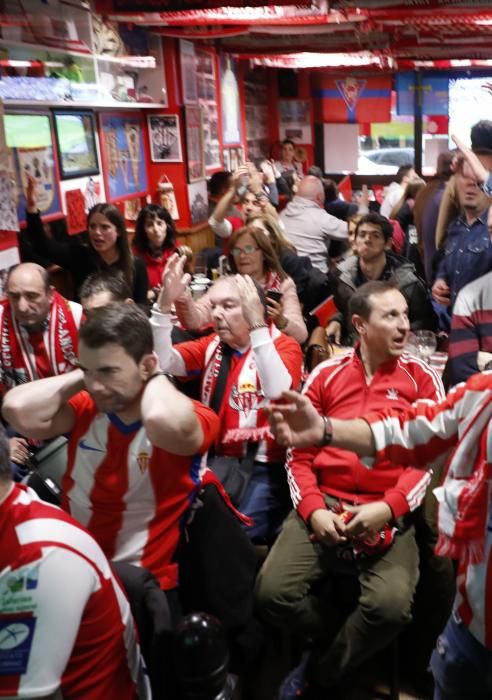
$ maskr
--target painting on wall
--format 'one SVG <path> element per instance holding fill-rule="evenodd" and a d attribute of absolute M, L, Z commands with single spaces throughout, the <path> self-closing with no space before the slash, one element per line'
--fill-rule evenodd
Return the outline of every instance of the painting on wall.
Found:
<path fill-rule="evenodd" d="M 223 145 L 232 145 L 241 143 L 241 131 L 240 108 L 238 77 L 238 64 L 232 57 L 221 55 L 219 59 L 222 127 L 222 139 Z"/>
<path fill-rule="evenodd" d="M 151 156 L 152 162 L 182 162 L 182 156 L 180 132 L 179 119 L 178 115 L 171 114 L 169 115 L 151 115 L 147 116 L 149 135 Z"/>
<path fill-rule="evenodd" d="M 202 118 L 201 107 L 186 106 L 185 110 L 185 114 L 187 154 L 188 182 L 192 183 L 205 178 L 203 139 Z"/>
<path fill-rule="evenodd" d="M 58 184 L 58 175 L 55 162 L 52 121 L 49 114 L 4 114 L 4 120 L 6 143 L 8 151 L 8 169 L 17 209 L 18 218 L 20 222 L 25 221 L 26 195 L 29 179 L 33 178 L 35 182 L 38 208 L 44 220 L 59 218 L 62 214 L 62 207 Z"/>
<path fill-rule="evenodd" d="M 105 179 L 108 198 L 111 202 L 127 198 L 146 195 L 148 190 L 147 179 L 147 173 L 141 116 L 123 113 L 108 113 L 100 115 L 102 156 L 105 162 Z"/>

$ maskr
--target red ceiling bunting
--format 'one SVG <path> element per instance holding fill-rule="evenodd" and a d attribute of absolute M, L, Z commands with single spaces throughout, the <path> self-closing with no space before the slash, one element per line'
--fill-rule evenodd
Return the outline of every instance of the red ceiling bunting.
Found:
<path fill-rule="evenodd" d="M 243 0 L 212 0 L 95 0 L 96 11 L 104 14 L 126 12 L 132 13 L 137 12 L 158 12 L 200 10 L 225 7 L 242 7 L 246 4 Z M 308 7 L 312 4 L 310 0 L 247 0 L 247 6 L 253 7 L 272 6 L 281 6 L 292 5 L 302 7 Z"/>

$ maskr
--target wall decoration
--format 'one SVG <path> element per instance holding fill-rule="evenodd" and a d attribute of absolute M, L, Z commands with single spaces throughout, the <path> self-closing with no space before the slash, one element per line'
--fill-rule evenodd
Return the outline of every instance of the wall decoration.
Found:
<path fill-rule="evenodd" d="M 68 233 L 71 235 L 79 234 L 87 229 L 87 218 L 85 210 L 85 202 L 83 192 L 79 189 L 66 191 L 65 197 L 67 216 L 66 215 Z"/>
<path fill-rule="evenodd" d="M 162 174 L 157 184 L 157 188 L 160 198 L 160 203 L 163 208 L 167 209 L 174 221 L 180 218 L 173 184 L 167 175 Z"/>
<path fill-rule="evenodd" d="M 260 67 L 246 71 L 244 75 L 244 83 L 247 149 L 249 161 L 259 157 L 269 157 L 270 144 L 269 121 L 270 99 L 268 77 L 268 72 Z"/>
<path fill-rule="evenodd" d="M 141 201 L 139 197 L 135 199 L 129 199 L 125 200 L 124 205 L 124 216 L 125 220 L 130 221 L 136 221 L 136 220 L 141 209 Z"/>
<path fill-rule="evenodd" d="M 170 114 L 172 115 L 150 115 L 147 117 L 148 123 L 151 157 L 153 162 L 182 162 L 182 155 L 180 131 L 179 119 L 178 115 Z"/>
<path fill-rule="evenodd" d="M 222 123 L 222 139 L 223 145 L 241 144 L 240 106 L 238 80 L 238 71 L 237 62 L 230 56 L 221 55 L 219 58 L 220 74 L 221 107 Z"/>
<path fill-rule="evenodd" d="M 312 94 L 315 99 L 314 104 L 316 122 L 331 123 L 375 123 L 387 122 L 391 120 L 391 104 L 392 76 L 370 77 L 363 79 L 352 76 L 333 80 L 330 73 L 314 72 Z"/>
<path fill-rule="evenodd" d="M 19 114 L 4 114 L 4 122 L 8 155 L 8 168 L 13 187 L 19 222 L 25 221 L 26 194 L 29 175 L 34 177 L 37 184 L 38 206 L 41 214 L 45 220 L 59 218 L 62 214 L 61 200 L 58 185 L 58 174 L 54 158 L 53 142 L 54 138 L 51 119 L 49 114 Z"/>
<path fill-rule="evenodd" d="M 187 154 L 188 180 L 191 184 L 192 182 L 205 178 L 203 139 L 202 120 L 201 107 L 186 106 L 185 111 L 186 134 Z"/>
<path fill-rule="evenodd" d="M 95 123 L 94 114 L 89 111 L 54 111 L 54 117 L 55 129 L 59 159 L 60 175 L 62 179 L 66 179 L 99 173 L 95 134 Z"/>
<path fill-rule="evenodd" d="M 289 139 L 295 143 L 306 144 L 312 144 L 311 101 L 309 100 L 288 99 L 278 101 L 279 123 L 279 132 L 280 140 Z"/>
<path fill-rule="evenodd" d="M 148 190 L 146 165 L 141 116 L 121 113 L 106 113 L 100 115 L 102 153 L 105 160 L 105 181 L 109 202 L 137 196 L 145 196 Z"/>
<path fill-rule="evenodd" d="M 193 42 L 185 40 L 180 40 L 179 44 L 180 48 L 180 57 L 181 77 L 183 100 L 184 105 L 197 104 L 198 98 L 196 72 L 196 66 L 195 47 Z"/>
<path fill-rule="evenodd" d="M 224 169 L 233 172 L 241 165 L 245 162 L 244 155 L 244 149 L 241 147 L 233 147 L 231 148 L 226 148 L 222 149 L 224 165 Z"/>
<path fill-rule="evenodd" d="M 192 225 L 198 224 L 208 219 L 208 201 L 207 186 L 206 179 L 198 182 L 188 185 L 188 195 Z"/>
<path fill-rule="evenodd" d="M 205 147 L 204 159 L 207 174 L 222 168 L 220 153 L 219 130 L 219 121 L 217 99 L 217 86 L 215 66 L 215 54 L 208 49 L 195 48 L 197 67 L 196 72 L 198 96 L 198 102 L 202 108 L 203 136 Z"/>
<path fill-rule="evenodd" d="M 95 180 L 91 177 L 89 177 L 86 182 L 83 192 L 85 204 L 85 209 L 87 214 L 91 208 L 101 201 L 101 183 Z"/>

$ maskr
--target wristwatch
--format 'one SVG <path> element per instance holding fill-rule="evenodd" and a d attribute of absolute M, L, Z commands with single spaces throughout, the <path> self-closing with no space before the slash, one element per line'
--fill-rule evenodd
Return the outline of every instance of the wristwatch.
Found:
<path fill-rule="evenodd" d="M 331 444 L 333 436 L 331 419 L 327 416 L 321 416 L 324 422 L 324 433 L 322 438 L 317 446 L 322 447 L 328 446 Z"/>

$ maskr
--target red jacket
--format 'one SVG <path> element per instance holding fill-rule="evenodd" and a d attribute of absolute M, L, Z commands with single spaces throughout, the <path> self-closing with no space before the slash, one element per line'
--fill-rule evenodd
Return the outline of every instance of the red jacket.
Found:
<path fill-rule="evenodd" d="M 287 468 L 292 500 L 301 517 L 306 521 L 317 508 L 325 508 L 323 492 L 346 501 L 360 504 L 382 500 L 388 504 L 395 519 L 419 506 L 430 478 L 427 472 L 381 460 L 369 469 L 355 453 L 332 447 L 293 450 L 287 464 Z M 445 397 L 442 383 L 436 372 L 421 361 L 407 354 L 381 365 L 368 386 L 362 362 L 356 351 L 352 350 L 348 354 L 320 364 L 309 377 L 305 392 L 321 415 L 345 419 L 353 419 L 371 412 L 390 408 L 397 409 L 407 408 L 418 399 L 428 399 L 433 402 L 439 402 Z"/>
<path fill-rule="evenodd" d="M 134 253 L 143 260 L 146 266 L 149 284 L 149 289 L 156 287 L 161 285 L 162 275 L 168 258 L 176 251 L 175 247 L 163 250 L 161 256 L 157 257 L 152 256 L 149 252 L 140 250 L 135 248 Z"/>

